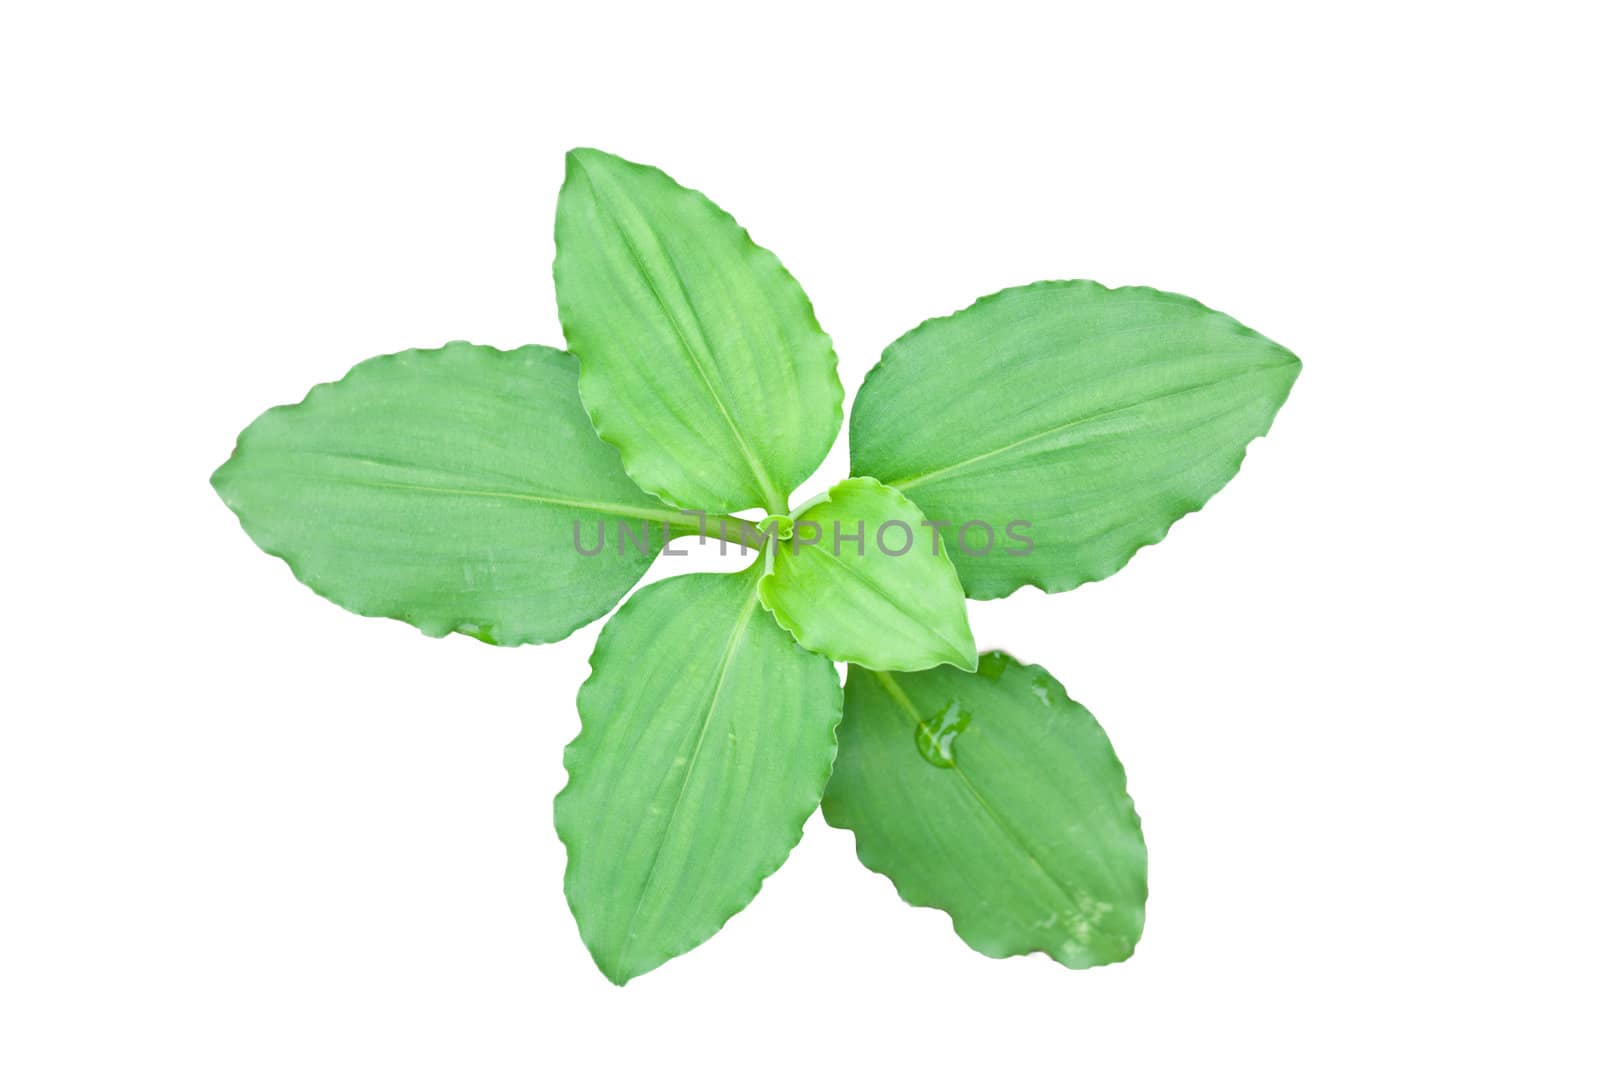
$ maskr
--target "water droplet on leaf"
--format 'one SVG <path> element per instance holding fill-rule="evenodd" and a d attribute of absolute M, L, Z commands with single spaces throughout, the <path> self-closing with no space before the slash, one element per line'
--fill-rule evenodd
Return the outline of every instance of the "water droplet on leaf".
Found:
<path fill-rule="evenodd" d="M 992 650 L 983 654 L 979 658 L 977 672 L 981 677 L 992 680 L 997 678 L 1005 671 L 1007 664 L 1007 658 L 1004 653 L 997 650 Z"/>
<path fill-rule="evenodd" d="M 915 732 L 916 745 L 919 753 L 928 763 L 941 768 L 953 768 L 955 764 L 953 748 L 957 737 L 970 724 L 970 714 L 963 709 L 959 700 L 951 700 L 938 714 L 919 723 Z"/>

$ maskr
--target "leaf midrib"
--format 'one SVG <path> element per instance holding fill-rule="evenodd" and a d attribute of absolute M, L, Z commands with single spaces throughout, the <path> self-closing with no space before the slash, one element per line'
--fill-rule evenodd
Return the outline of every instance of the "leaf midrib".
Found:
<path fill-rule="evenodd" d="M 824 550 L 819 556 L 844 570 L 846 574 L 868 588 L 887 604 L 906 618 L 910 619 L 938 641 L 944 644 L 957 658 L 954 663 L 966 662 L 962 648 L 924 620 L 920 613 L 909 611 L 887 590 L 874 580 L 866 572 L 848 566 Z"/>
<path fill-rule="evenodd" d="M 506 499 L 522 502 L 585 510 L 632 518 L 661 521 L 675 527 L 687 525 L 683 513 L 604 502 L 506 491 L 480 490 L 454 486 L 435 486 L 389 481 L 371 481 L 334 477 L 321 480 L 374 489 L 390 489 L 451 495 Z"/>
<path fill-rule="evenodd" d="M 723 401 L 696 346 L 690 343 L 676 317 L 658 288 L 640 253 L 581 158 L 577 161 L 594 195 L 595 203 L 607 216 L 657 305 L 668 322 L 705 388 L 730 431 L 748 467 L 756 479 L 768 511 L 774 514 L 785 511 L 786 499 L 779 493 L 762 463 L 758 460 Z M 691 301 L 690 313 L 695 314 Z"/>
<path fill-rule="evenodd" d="M 956 760 L 948 770 L 952 770 L 989 819 L 1019 853 L 1064 896 L 1069 911 L 1094 927 L 1095 919 L 1087 914 L 1078 901 L 1077 893 L 1064 883 L 1039 860 L 1025 840 L 990 804 Z M 923 721 L 908 695 L 888 673 L 873 670 L 873 677 L 894 703 L 920 728 Z"/>
<path fill-rule="evenodd" d="M 903 479 L 884 483 L 903 491 L 918 485 L 941 478 L 951 473 L 995 457 L 1053 435 L 1146 405 L 1226 384 L 1252 375 L 1280 369 L 1282 365 L 1264 365 L 1218 379 L 1177 390 L 1160 393 L 1131 402 L 1078 417 L 969 458 Z"/>
<path fill-rule="evenodd" d="M 624 965 L 636 921 L 653 884 L 663 850 L 673 828 L 689 783 L 693 776 L 712 720 L 716 712 L 734 655 L 748 631 L 750 619 L 758 602 L 755 584 L 751 584 L 749 596 L 736 621 L 721 656 L 714 689 L 676 796 L 651 858 L 651 863 L 618 947 L 617 970 L 619 975 L 627 973 Z"/>

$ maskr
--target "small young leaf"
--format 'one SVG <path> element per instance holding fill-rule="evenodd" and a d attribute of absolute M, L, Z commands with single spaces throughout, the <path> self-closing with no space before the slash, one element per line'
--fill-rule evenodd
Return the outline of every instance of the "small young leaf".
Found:
<path fill-rule="evenodd" d="M 919 670 L 948 662 L 970 671 L 976 664 L 976 648 L 968 625 L 962 587 L 936 531 L 908 499 L 871 478 L 853 478 L 835 485 L 826 496 L 796 517 L 790 539 L 772 542 L 766 550 L 769 567 L 758 585 L 762 602 L 801 645 L 836 659 L 885 670 Z"/>
<path fill-rule="evenodd" d="M 1124 772 L 1099 724 L 1046 671 L 993 651 L 983 654 L 976 675 L 947 668 L 912 674 L 873 673 L 854 666 L 849 671 L 836 765 L 822 805 L 829 824 L 855 832 L 858 856 L 867 868 L 889 876 L 906 902 L 949 912 L 958 935 L 976 950 L 994 958 L 1041 951 L 1069 967 L 1081 968 L 1116 962 L 1130 957 L 1143 929 L 1146 894 L 1146 854 L 1139 819 L 1127 794 Z"/>
<path fill-rule="evenodd" d="M 951 316 L 927 321 L 890 345 L 858 394 L 851 421 L 852 470 L 900 488 L 933 519 L 989 525 L 999 542 L 988 554 L 953 553 L 968 596 L 978 600 L 1005 596 L 1026 583 L 1054 593 L 1113 574 L 1141 547 L 1159 541 L 1176 520 L 1199 507 L 1237 472 L 1249 441 L 1266 432 L 1300 370 L 1293 354 L 1232 319 L 1185 297 L 1146 288 L 1107 289 L 1092 281 L 1042 283 L 998 292 Z"/>
<path fill-rule="evenodd" d="M 364 361 L 339 382 L 315 386 L 300 404 L 269 409 L 241 434 L 234 455 L 213 475 L 212 484 L 259 547 L 287 561 L 298 578 L 326 598 L 362 615 L 401 618 L 433 637 L 459 631 L 501 646 L 558 640 L 607 611 L 642 576 L 662 544 L 661 523 L 684 524 L 687 517 L 638 489 L 626 476 L 614 449 L 597 438 L 577 397 L 575 361 L 565 352 L 534 345 L 508 352 L 458 341 L 438 350 L 412 350 Z M 619 523 L 630 527 L 632 540 L 618 545 Z M 603 549 L 594 554 L 603 522 L 607 539 Z"/>
<path fill-rule="evenodd" d="M 842 693 L 832 663 L 796 645 L 757 604 L 754 568 L 741 574 L 695 574 L 668 579 L 638 591 L 604 627 L 591 661 L 594 670 L 577 697 L 583 730 L 565 751 L 569 783 L 555 801 L 556 828 L 568 851 L 566 895 L 585 942 L 604 975 L 619 985 L 704 942 L 754 897 L 762 881 L 782 864 L 819 801 L 835 752 Z"/>
<path fill-rule="evenodd" d="M 831 341 L 818 324 L 807 296 L 773 254 L 755 245 L 737 222 L 700 193 L 683 188 L 661 171 L 591 149 L 572 150 L 557 208 L 555 277 L 561 321 L 571 350 L 580 358 L 582 398 L 602 437 L 619 447 L 627 471 L 644 488 L 677 505 L 724 512 L 762 505 L 770 513 L 786 512 L 787 494 L 817 467 L 837 434 L 842 418 L 842 391 Z"/>

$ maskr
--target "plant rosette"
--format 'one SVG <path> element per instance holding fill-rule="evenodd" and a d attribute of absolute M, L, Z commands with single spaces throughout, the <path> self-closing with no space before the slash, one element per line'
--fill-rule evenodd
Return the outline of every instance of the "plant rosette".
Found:
<path fill-rule="evenodd" d="M 861 862 L 889 877 L 907 902 L 946 910 L 962 940 L 991 957 L 1041 952 L 1072 968 L 1126 960 L 1142 934 L 1147 852 L 1121 764 L 1097 722 L 1045 669 L 976 648 L 964 601 L 1004 597 L 1026 584 L 1054 593 L 1111 575 L 1226 484 L 1286 398 L 1301 366 L 1292 353 L 1217 311 L 1170 292 L 1055 280 L 1004 290 L 902 335 L 869 374 L 851 411 L 851 477 L 791 511 L 789 495 L 823 460 L 843 423 L 843 395 L 833 347 L 796 279 L 715 203 L 657 171 L 590 148 L 571 151 L 557 209 L 554 275 L 566 351 L 534 345 L 507 351 L 461 342 L 378 357 L 251 423 L 211 482 L 253 540 L 319 594 L 358 614 L 401 619 L 433 637 L 458 632 L 501 647 L 559 640 L 614 608 L 673 538 L 715 536 L 757 550 L 746 571 L 671 577 L 635 592 L 603 627 L 577 700 L 582 728 L 564 756 L 570 780 L 555 801 L 555 827 L 567 850 L 566 895 L 584 941 L 604 976 L 619 985 L 702 943 L 748 903 L 789 854 L 813 810 L 854 833 Z"/>

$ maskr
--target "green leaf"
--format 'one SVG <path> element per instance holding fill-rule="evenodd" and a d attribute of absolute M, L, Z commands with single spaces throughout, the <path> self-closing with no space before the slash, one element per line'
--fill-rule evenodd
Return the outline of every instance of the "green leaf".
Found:
<path fill-rule="evenodd" d="M 767 548 L 767 572 L 758 584 L 761 601 L 800 644 L 835 659 L 887 670 L 918 670 L 946 663 L 973 670 L 977 651 L 967 620 L 961 584 L 935 529 L 906 497 L 868 477 L 844 480 L 796 516 L 791 537 Z"/>
<path fill-rule="evenodd" d="M 957 934 L 975 950 L 994 958 L 1042 951 L 1064 965 L 1081 969 L 1130 957 L 1142 931 L 1147 890 L 1145 845 L 1120 764 L 1099 724 L 1045 671 L 993 650 L 984 654 L 976 675 L 945 668 L 914 674 L 877 673 L 850 668 L 836 766 L 822 805 L 829 824 L 854 831 L 858 856 L 867 868 L 889 876 L 906 902 L 949 912 Z"/>
<path fill-rule="evenodd" d="M 603 614 L 640 578 L 662 545 L 661 523 L 683 524 L 686 518 L 630 483 L 614 450 L 596 436 L 577 397 L 575 361 L 564 352 L 535 345 L 508 352 L 457 342 L 436 350 L 411 350 L 360 362 L 340 382 L 315 386 L 300 404 L 268 410 L 242 433 L 233 456 L 213 475 L 212 484 L 259 547 L 287 561 L 297 578 L 325 597 L 358 614 L 403 619 L 432 637 L 458 631 L 498 645 L 554 641 Z M 586 552 L 595 551 L 603 522 L 607 541 L 597 556 L 579 554 L 575 533 Z M 619 523 L 628 525 L 635 540 L 619 546 Z"/>
<path fill-rule="evenodd" d="M 1006 596 L 1026 583 L 1053 593 L 1114 574 L 1142 546 L 1158 542 L 1178 518 L 1201 507 L 1238 469 L 1251 439 L 1266 433 L 1300 369 L 1300 361 L 1283 347 L 1188 298 L 1147 288 L 1108 289 L 1091 281 L 1047 282 L 1001 291 L 947 318 L 931 319 L 894 342 L 869 374 L 851 414 L 852 473 L 872 475 L 901 489 L 932 518 L 958 526 L 985 523 L 994 533 L 994 545 L 986 555 L 975 549 L 985 541 L 981 525 L 968 526 L 973 552 L 953 554 L 968 595 L 976 600 Z"/>
<path fill-rule="evenodd" d="M 754 568 L 739 574 L 697 574 L 668 579 L 637 592 L 606 625 L 591 660 L 593 671 L 577 697 L 583 730 L 565 751 L 569 782 L 555 802 L 556 828 L 569 853 L 565 891 L 585 942 L 604 975 L 619 985 L 701 944 L 754 897 L 763 879 L 779 867 L 799 838 L 803 822 L 816 809 L 833 760 L 842 692 L 832 663 L 797 646 L 757 604 Z"/>
<path fill-rule="evenodd" d="M 773 254 L 754 244 L 735 220 L 698 192 L 683 188 L 661 171 L 588 148 L 570 151 L 557 211 L 555 277 L 560 315 L 569 347 L 580 359 L 582 398 L 602 437 L 619 447 L 627 472 L 644 488 L 680 506 L 730 512 L 760 505 L 770 513 L 787 512 L 787 494 L 820 464 L 840 428 L 843 396 L 831 341 L 820 328 L 806 294 Z"/>

